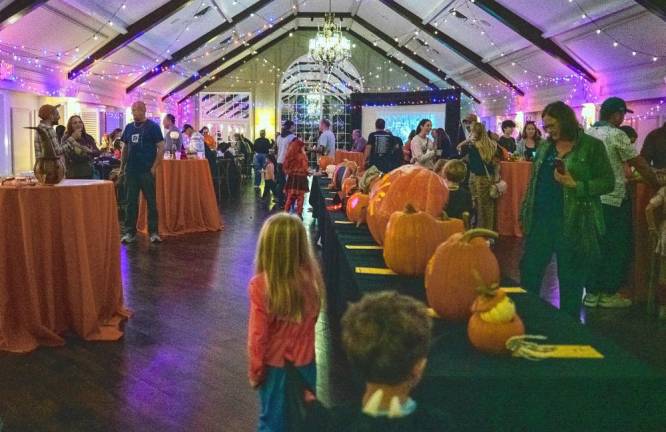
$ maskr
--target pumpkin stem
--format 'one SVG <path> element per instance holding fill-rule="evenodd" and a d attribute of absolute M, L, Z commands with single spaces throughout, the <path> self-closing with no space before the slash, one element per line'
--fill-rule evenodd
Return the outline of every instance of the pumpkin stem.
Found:
<path fill-rule="evenodd" d="M 476 291 L 481 295 L 485 297 L 491 298 L 495 296 L 499 288 L 499 283 L 494 283 L 490 285 L 486 284 L 476 269 L 472 269 L 471 272 L 473 276 L 476 280 L 478 284 Z"/>
<path fill-rule="evenodd" d="M 404 213 L 411 214 L 417 213 L 417 211 L 414 206 L 410 203 L 407 203 L 405 207 Z"/>
<path fill-rule="evenodd" d="M 463 212 L 462 217 L 463 222 L 464 226 L 464 229 L 467 231 L 471 229 L 471 217 L 469 212 Z"/>
<path fill-rule="evenodd" d="M 450 218 L 447 213 L 446 211 L 443 211 L 441 216 L 441 220 L 446 221 L 450 220 Z"/>
<path fill-rule="evenodd" d="M 472 229 L 465 232 L 461 240 L 461 241 L 468 242 L 477 237 L 483 237 L 496 239 L 500 236 L 498 233 L 490 230 L 481 228 Z"/>

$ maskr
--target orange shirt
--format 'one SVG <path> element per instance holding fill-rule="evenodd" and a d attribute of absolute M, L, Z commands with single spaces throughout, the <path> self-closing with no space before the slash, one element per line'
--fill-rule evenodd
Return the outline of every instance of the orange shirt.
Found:
<path fill-rule="evenodd" d="M 212 135 L 208 134 L 204 136 L 204 143 L 212 150 L 216 150 L 217 146 L 215 140 Z"/>
<path fill-rule="evenodd" d="M 315 326 L 319 311 L 319 304 L 314 304 L 315 292 L 315 287 L 307 284 L 302 287 L 306 298 L 307 312 L 300 323 L 287 321 L 271 314 L 268 310 L 266 298 L 267 286 L 264 274 L 260 274 L 252 277 L 249 284 L 250 312 L 249 316 L 248 339 L 249 377 L 254 381 L 261 382 L 265 375 L 266 366 L 283 367 L 285 360 L 291 362 L 296 366 L 304 366 L 313 362 L 315 358 L 314 344 L 315 338 Z"/>

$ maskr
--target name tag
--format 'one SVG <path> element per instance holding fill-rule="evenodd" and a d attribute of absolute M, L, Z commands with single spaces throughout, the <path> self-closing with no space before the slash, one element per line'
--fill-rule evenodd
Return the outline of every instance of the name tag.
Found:
<path fill-rule="evenodd" d="M 169 134 L 169 135 L 172 140 L 176 140 L 180 137 L 180 133 L 176 131 L 171 131 Z"/>

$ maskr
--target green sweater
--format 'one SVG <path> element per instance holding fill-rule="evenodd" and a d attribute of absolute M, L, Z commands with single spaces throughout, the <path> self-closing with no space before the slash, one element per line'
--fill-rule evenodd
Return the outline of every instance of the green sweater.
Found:
<path fill-rule="evenodd" d="M 581 254 L 581 258 L 591 258 L 599 255 L 599 236 L 605 232 L 605 226 L 601 204 L 600 197 L 614 190 L 614 174 L 603 142 L 585 133 L 581 130 L 575 140 L 572 150 L 564 158 L 566 168 L 576 182 L 576 188 L 563 187 L 564 231 L 565 238 Z M 521 224 L 526 237 L 530 232 L 534 223 L 540 223 L 534 219 L 534 206 L 538 175 L 543 162 L 550 148 L 556 144 L 549 140 L 538 147 L 534 160 L 529 186 L 521 210 Z"/>

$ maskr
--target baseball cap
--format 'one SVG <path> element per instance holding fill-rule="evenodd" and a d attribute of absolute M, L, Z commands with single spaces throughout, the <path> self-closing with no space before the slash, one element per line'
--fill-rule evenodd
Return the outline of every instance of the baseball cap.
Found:
<path fill-rule="evenodd" d="M 633 113 L 633 111 L 627 108 L 626 103 L 624 100 L 618 97 L 610 97 L 603 102 L 601 106 L 601 110 L 610 113 L 620 112 L 629 113 Z"/>
<path fill-rule="evenodd" d="M 56 105 L 45 104 L 40 107 L 38 111 L 38 115 L 40 119 L 45 120 L 55 111 L 61 106 L 60 104 Z"/>

